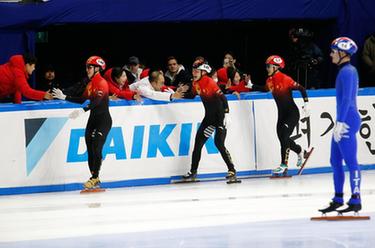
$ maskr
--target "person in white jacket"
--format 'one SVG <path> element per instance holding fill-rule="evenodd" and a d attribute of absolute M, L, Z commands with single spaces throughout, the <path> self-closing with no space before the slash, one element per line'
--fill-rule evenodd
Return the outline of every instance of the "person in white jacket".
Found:
<path fill-rule="evenodd" d="M 166 101 L 171 101 L 174 99 L 182 99 L 187 89 L 186 86 L 181 86 L 177 88 L 176 92 L 169 88 L 164 85 L 165 80 L 162 72 L 155 70 L 149 72 L 149 76 L 144 78 L 139 81 L 134 83 L 129 86 L 130 90 L 137 92 L 142 96 L 153 100 Z"/>

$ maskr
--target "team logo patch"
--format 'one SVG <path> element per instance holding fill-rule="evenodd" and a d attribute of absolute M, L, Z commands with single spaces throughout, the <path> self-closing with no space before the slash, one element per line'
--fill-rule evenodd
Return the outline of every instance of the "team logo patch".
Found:
<path fill-rule="evenodd" d="M 352 46 L 353 45 L 349 42 L 341 42 L 337 44 L 337 47 L 343 50 L 349 50 Z"/>
<path fill-rule="evenodd" d="M 99 65 L 104 66 L 105 64 L 105 62 L 101 59 L 97 59 L 96 61 Z"/>

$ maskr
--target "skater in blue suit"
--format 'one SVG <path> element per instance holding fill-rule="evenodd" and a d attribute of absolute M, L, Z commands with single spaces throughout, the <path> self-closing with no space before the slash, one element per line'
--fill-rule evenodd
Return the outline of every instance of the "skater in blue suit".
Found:
<path fill-rule="evenodd" d="M 339 71 L 336 80 L 336 124 L 333 131 L 333 135 L 331 143 L 331 149 L 330 162 L 333 170 L 333 174 L 335 194 L 330 205 L 326 208 L 318 210 L 324 214 L 328 212 L 335 211 L 342 213 L 361 210 L 361 201 L 360 192 L 361 174 L 357 159 L 357 145 L 356 134 L 359 130 L 361 122 L 357 106 L 357 97 L 359 80 L 357 70 L 350 62 L 351 56 L 357 52 L 357 46 L 354 41 L 346 37 L 339 37 L 332 42 L 330 55 L 333 63 L 339 66 Z M 348 202 L 348 206 L 341 210 L 336 210 L 344 204 L 343 195 L 343 190 L 345 175 L 343 165 L 343 160 L 348 167 L 350 175 L 351 197 Z"/>

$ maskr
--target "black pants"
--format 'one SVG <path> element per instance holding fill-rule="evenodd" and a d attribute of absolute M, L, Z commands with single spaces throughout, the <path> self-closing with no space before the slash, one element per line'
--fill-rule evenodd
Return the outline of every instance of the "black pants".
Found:
<path fill-rule="evenodd" d="M 88 154 L 88 163 L 91 174 L 94 179 L 98 177 L 102 162 L 102 150 L 108 134 L 111 128 L 112 124 L 112 120 L 110 116 L 106 116 L 103 118 L 92 118 L 90 117 L 86 127 L 85 134 L 85 140 L 87 148 Z"/>
<path fill-rule="evenodd" d="M 201 124 L 198 130 L 195 138 L 195 142 L 192 157 L 191 173 L 196 173 L 198 168 L 201 157 L 201 152 L 204 145 L 207 140 L 212 134 L 215 130 L 214 142 L 227 166 L 228 170 L 235 172 L 234 166 L 231 157 L 224 144 L 225 142 L 226 134 L 227 130 L 222 124 L 218 125 L 212 124 L 204 119 Z"/>
<path fill-rule="evenodd" d="M 290 137 L 294 129 L 298 123 L 299 121 L 299 114 L 298 109 L 296 110 L 292 110 L 285 114 L 279 113 L 279 117 L 277 123 L 277 132 L 278 138 L 280 142 L 281 148 L 281 163 L 287 165 L 288 163 L 289 150 L 291 150 L 299 154 L 302 150 L 301 146 L 300 146 L 293 141 Z"/>

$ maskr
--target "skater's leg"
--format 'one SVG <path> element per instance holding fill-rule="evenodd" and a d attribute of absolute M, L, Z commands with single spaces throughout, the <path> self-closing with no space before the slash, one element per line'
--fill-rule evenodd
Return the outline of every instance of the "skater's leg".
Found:
<path fill-rule="evenodd" d="M 196 174 L 199 164 L 199 162 L 201 158 L 201 153 L 203 146 L 207 140 L 212 134 L 214 130 L 214 126 L 206 124 L 204 120 L 202 122 L 198 129 L 197 133 L 195 137 L 195 141 L 192 156 L 191 172 Z"/>
<path fill-rule="evenodd" d="M 288 126 L 286 129 L 285 134 L 287 138 L 287 144 L 288 148 L 297 154 L 301 154 L 302 153 L 302 149 L 300 145 L 296 144 L 294 140 L 290 138 L 293 132 L 299 121 L 299 114 L 298 110 L 297 112 L 292 111 L 286 120 L 286 122 Z"/>
<path fill-rule="evenodd" d="M 229 171 L 235 172 L 234 164 L 233 163 L 230 154 L 226 148 L 225 145 L 225 140 L 227 131 L 225 127 L 221 126 L 220 126 L 216 128 L 216 130 L 214 140 L 215 144 L 219 151 L 228 168 L 228 172 Z"/>
<path fill-rule="evenodd" d="M 90 172 L 91 176 L 92 175 L 94 167 L 94 152 L 92 139 L 92 135 L 91 135 L 93 131 L 91 128 L 87 127 L 85 131 L 85 140 L 88 156 L 88 164 Z"/>
<path fill-rule="evenodd" d="M 333 172 L 333 177 L 335 193 L 335 198 L 334 196 L 333 201 L 343 204 L 343 189 L 345 178 L 344 170 L 343 165 L 343 159 L 338 143 L 335 142 L 332 137 L 331 144 L 331 148 L 330 161 Z"/>
<path fill-rule="evenodd" d="M 352 197 L 349 201 L 349 204 L 359 204 L 361 203 L 360 194 L 360 188 L 361 174 L 357 159 L 357 141 L 355 135 L 350 133 L 347 138 L 343 138 L 339 143 L 340 149 L 342 152 L 345 163 L 348 166 L 350 175 L 350 181 Z"/>
<path fill-rule="evenodd" d="M 99 177 L 99 173 L 102 163 L 102 149 L 104 145 L 106 137 L 106 133 L 104 133 L 100 130 L 95 130 L 92 134 L 93 140 L 92 142 L 92 146 L 94 154 L 93 176 L 93 178 L 95 178 Z"/>
<path fill-rule="evenodd" d="M 280 144 L 281 162 L 281 164 L 287 165 L 288 164 L 289 148 L 289 133 L 288 124 L 283 121 L 279 120 L 278 119 L 277 126 L 277 133 Z"/>

